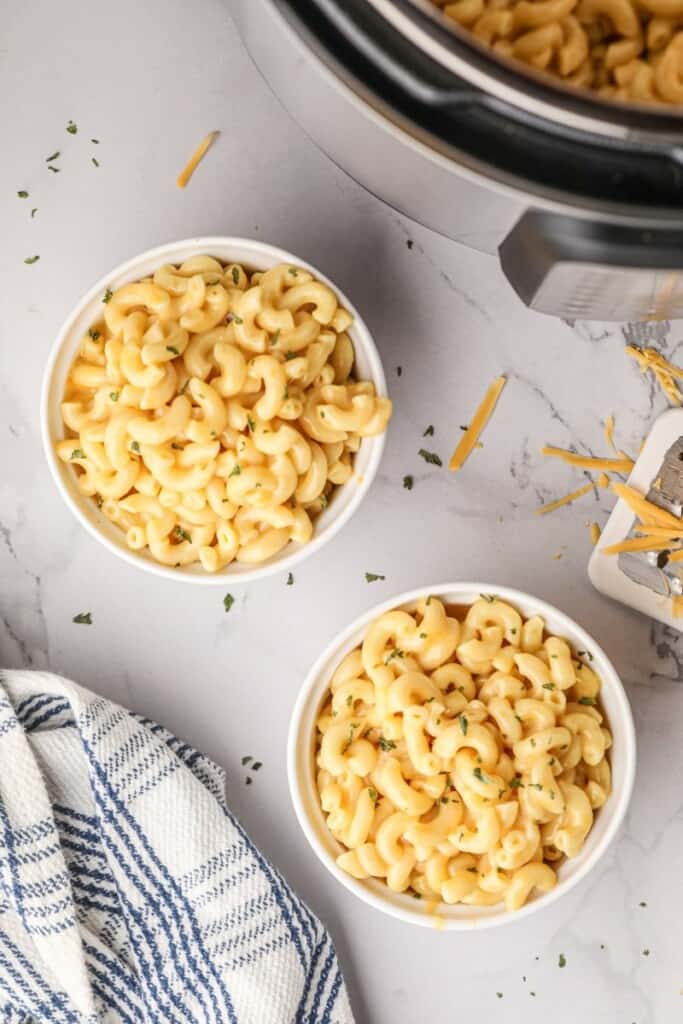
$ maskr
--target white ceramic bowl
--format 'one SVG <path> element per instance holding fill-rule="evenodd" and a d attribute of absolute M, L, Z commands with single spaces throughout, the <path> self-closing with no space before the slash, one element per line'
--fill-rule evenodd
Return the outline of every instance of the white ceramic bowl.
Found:
<path fill-rule="evenodd" d="M 373 382 L 379 395 L 386 395 L 386 382 L 380 359 L 370 332 L 354 306 L 338 287 L 317 269 L 293 254 L 261 242 L 229 237 L 205 237 L 167 244 L 148 251 L 117 267 L 95 284 L 80 301 L 59 331 L 45 370 L 41 401 L 41 429 L 47 460 L 57 486 L 66 503 L 85 528 L 110 551 L 132 565 L 168 579 L 205 584 L 219 584 L 244 582 L 291 569 L 295 564 L 312 555 L 331 539 L 353 515 L 372 483 L 384 449 L 385 435 L 364 439 L 355 458 L 353 475 L 347 483 L 336 489 L 327 507 L 316 520 L 312 541 L 302 546 L 290 544 L 268 561 L 253 567 L 234 563 L 215 573 L 208 573 L 199 565 L 175 568 L 164 566 L 154 560 L 149 553 L 128 549 L 123 531 L 101 513 L 92 499 L 82 495 L 77 486 L 73 469 L 59 460 L 55 453 L 55 443 L 65 437 L 60 408 L 65 382 L 83 334 L 101 314 L 101 299 L 107 288 L 113 289 L 149 274 L 165 263 L 177 264 L 195 255 L 208 254 L 224 262 L 237 262 L 249 268 L 266 270 L 280 261 L 303 267 L 334 290 L 341 304 L 353 314 L 354 322 L 348 332 L 354 344 L 356 376 Z"/>
<path fill-rule="evenodd" d="M 561 611 L 532 596 L 516 590 L 487 583 L 448 583 L 401 594 L 369 610 L 338 635 L 317 660 L 303 684 L 291 720 L 288 743 L 288 774 L 291 795 L 299 822 L 314 851 L 325 866 L 347 889 L 375 908 L 409 923 L 452 930 L 482 929 L 520 920 L 560 899 L 594 868 L 615 836 L 627 810 L 634 782 L 636 755 L 635 733 L 630 705 L 615 669 L 592 637 Z M 602 679 L 602 702 L 614 740 L 610 753 L 614 789 L 605 804 L 597 813 L 593 827 L 579 856 L 563 863 L 559 869 L 559 883 L 547 894 L 533 898 L 519 910 L 510 913 L 503 906 L 477 907 L 440 904 L 437 913 L 412 896 L 392 892 L 381 880 L 356 880 L 338 867 L 335 860 L 343 848 L 327 829 L 315 782 L 315 744 L 316 720 L 325 700 L 332 674 L 343 657 L 361 642 L 370 623 L 385 611 L 398 607 L 411 608 L 420 597 L 431 594 L 453 604 L 470 605 L 481 593 L 494 594 L 514 605 L 524 617 L 541 614 L 549 631 L 567 639 L 575 650 L 586 650 L 594 656 L 591 666 Z"/>

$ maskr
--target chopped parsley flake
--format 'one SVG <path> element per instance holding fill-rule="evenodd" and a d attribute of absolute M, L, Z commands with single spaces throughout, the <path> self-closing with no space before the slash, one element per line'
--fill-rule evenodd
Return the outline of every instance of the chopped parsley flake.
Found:
<path fill-rule="evenodd" d="M 280 329 L 277 329 L 274 333 L 272 338 L 271 341 L 271 346 L 275 346 L 278 342 L 280 334 Z"/>
<path fill-rule="evenodd" d="M 252 777 L 251 776 L 247 776 L 249 777 L 246 777 L 245 782 L 246 785 L 251 785 L 253 781 Z"/>
<path fill-rule="evenodd" d="M 563 969 L 566 965 L 566 958 L 564 954 L 560 952 L 558 960 L 558 966 Z"/>
<path fill-rule="evenodd" d="M 579 657 L 586 657 L 591 661 L 595 660 L 591 652 L 584 650 L 580 650 L 576 652 Z"/>
<path fill-rule="evenodd" d="M 486 775 L 484 774 L 479 766 L 476 766 L 473 771 L 473 776 L 483 783 L 487 783 L 490 781 Z"/>
<path fill-rule="evenodd" d="M 424 437 L 429 436 L 433 436 L 434 434 L 434 426 L 430 424 L 427 427 L 424 431 L 422 436 Z"/>
<path fill-rule="evenodd" d="M 285 353 L 285 361 L 290 361 L 296 358 L 297 358 L 297 354 L 293 351 L 289 351 Z"/>
<path fill-rule="evenodd" d="M 175 539 L 179 541 L 186 541 L 191 543 L 191 537 L 190 533 L 178 525 L 176 525 L 173 532 Z"/>
<path fill-rule="evenodd" d="M 412 490 L 414 485 L 414 479 L 412 475 L 405 475 L 403 478 L 403 488 L 408 490 Z"/>
<path fill-rule="evenodd" d="M 59 173 L 60 169 L 50 164 L 49 166 L 48 164 L 48 170 L 52 171 L 54 173 Z"/>
<path fill-rule="evenodd" d="M 248 414 L 247 419 L 247 424 L 249 429 L 252 434 L 255 430 L 256 426 L 254 419 L 250 416 Z"/>
<path fill-rule="evenodd" d="M 167 351 L 168 351 L 177 356 L 180 354 L 178 349 L 176 346 L 168 345 L 166 347 Z"/>
<path fill-rule="evenodd" d="M 226 613 L 229 612 L 233 605 L 235 600 L 232 594 L 227 593 L 223 600 L 224 610 Z M 243 759 L 243 764 L 245 763 Z"/>
<path fill-rule="evenodd" d="M 29 196 L 29 192 L 25 190 L 19 190 L 16 195 L 20 198 L 28 198 Z"/>
<path fill-rule="evenodd" d="M 100 165 L 98 160 L 93 156 L 91 159 L 92 164 L 98 169 Z"/>
<path fill-rule="evenodd" d="M 503 998 L 503 993 L 501 992 L 496 992 L 496 996 L 500 999 Z"/>
<path fill-rule="evenodd" d="M 262 762 L 258 761 L 255 761 L 252 766 L 252 770 L 255 771 L 259 771 L 262 766 Z"/>
<path fill-rule="evenodd" d="M 287 587 L 288 586 L 292 586 L 294 583 L 294 578 L 292 573 L 290 572 L 288 575 L 286 582 Z"/>
<path fill-rule="evenodd" d="M 119 392 L 117 391 L 113 391 L 109 393 L 110 400 L 113 402 L 117 402 L 119 399 Z"/>
<path fill-rule="evenodd" d="M 76 123 L 71 120 L 70 119 L 66 127 L 66 131 L 70 134 L 75 135 L 78 131 Z"/>
<path fill-rule="evenodd" d="M 378 798 L 378 794 L 377 790 L 373 787 L 368 787 L 368 793 L 372 802 L 376 802 Z"/>
<path fill-rule="evenodd" d="M 57 151 L 47 158 L 46 159 L 46 163 L 52 163 L 52 162 L 60 157 L 60 151 Z"/>
<path fill-rule="evenodd" d="M 92 625 L 92 614 L 89 612 L 85 613 L 80 613 L 75 616 L 72 621 L 77 624 L 83 624 Z"/>
<path fill-rule="evenodd" d="M 298 276 L 298 269 L 294 267 L 289 267 L 288 271 L 291 275 L 295 277 Z"/>
<path fill-rule="evenodd" d="M 30 265 L 35 264 L 38 260 L 39 262 L 40 256 L 38 255 L 34 255 L 32 256 L 24 259 L 24 263 L 28 265 Z"/>
<path fill-rule="evenodd" d="M 414 241 L 410 239 L 406 239 L 406 245 L 409 250 L 413 250 L 412 249 L 414 245 Z"/>
<path fill-rule="evenodd" d="M 401 366 L 397 366 L 396 369 L 397 376 L 400 377 L 402 376 L 402 368 Z"/>
<path fill-rule="evenodd" d="M 642 955 L 645 956 L 649 956 L 650 954 L 650 950 L 646 948 L 642 950 Z"/>
<path fill-rule="evenodd" d="M 140 451 L 140 447 L 139 442 L 138 442 L 134 440 L 131 444 L 131 448 L 134 452 L 139 453 Z"/>
<path fill-rule="evenodd" d="M 113 295 L 112 289 L 107 288 L 104 294 L 102 301 L 105 304 L 109 303 Z"/>
<path fill-rule="evenodd" d="M 243 324 L 243 319 L 234 313 L 232 317 L 233 322 L 239 325 Z"/>
<path fill-rule="evenodd" d="M 382 736 L 381 735 L 378 742 L 381 749 L 386 752 L 396 748 L 396 744 L 394 740 L 389 740 Z"/>
<path fill-rule="evenodd" d="M 235 285 L 238 285 L 240 280 L 240 274 L 238 266 L 233 266 L 231 272 L 232 279 Z"/>
<path fill-rule="evenodd" d="M 647 903 L 645 901 L 641 901 L 639 904 L 640 907 L 647 907 Z"/>
<path fill-rule="evenodd" d="M 579 699 L 578 703 L 582 705 L 589 706 L 594 706 L 598 703 L 595 697 L 584 696 Z"/>
<path fill-rule="evenodd" d="M 237 462 L 233 467 L 229 475 L 229 477 L 235 476 L 241 474 L 241 468 L 240 466 Z"/>
<path fill-rule="evenodd" d="M 385 665 L 387 665 L 395 658 L 403 658 L 405 655 L 404 651 L 403 651 L 396 646 L 388 655 L 385 659 Z"/>
<path fill-rule="evenodd" d="M 88 334 L 91 339 L 95 341 L 99 340 L 102 334 L 96 329 L 91 328 L 88 330 Z"/>
<path fill-rule="evenodd" d="M 367 572 L 365 574 L 365 579 L 367 583 L 371 583 L 377 581 L 383 581 L 386 579 L 385 575 Z"/>
<path fill-rule="evenodd" d="M 32 220 L 38 211 L 38 208 L 32 208 L 30 214 Z"/>
<path fill-rule="evenodd" d="M 461 714 L 459 717 L 459 722 L 461 730 L 464 736 L 466 736 L 468 731 L 468 721 L 465 715 Z"/>
<path fill-rule="evenodd" d="M 481 593 L 479 597 L 488 603 L 493 603 L 495 599 L 493 595 Z"/>
<path fill-rule="evenodd" d="M 418 453 L 427 463 L 435 465 L 441 467 L 443 464 L 441 459 L 436 453 L 430 452 L 422 448 L 420 448 Z"/>
<path fill-rule="evenodd" d="M 556 689 L 555 684 L 551 682 L 548 683 L 542 685 L 544 686 L 542 688 L 552 691 Z"/>
<path fill-rule="evenodd" d="M 85 454 L 82 448 L 77 448 L 72 451 L 70 458 L 71 460 L 78 459 L 85 459 Z"/>
<path fill-rule="evenodd" d="M 246 766 L 247 765 L 253 760 L 252 756 L 248 755 L 243 757 L 242 756 L 241 762 L 242 766 Z"/>

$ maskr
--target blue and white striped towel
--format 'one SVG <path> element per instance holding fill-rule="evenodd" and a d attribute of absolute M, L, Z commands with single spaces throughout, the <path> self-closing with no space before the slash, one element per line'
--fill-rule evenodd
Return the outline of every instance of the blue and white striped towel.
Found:
<path fill-rule="evenodd" d="M 223 772 L 211 761 L 158 726 L 66 680 L 46 673 L 10 671 L 0 674 L 0 1017 L 4 1024 L 101 1024 L 352 1024 L 353 1020 L 334 949 L 327 932 L 254 846 L 225 804 Z"/>

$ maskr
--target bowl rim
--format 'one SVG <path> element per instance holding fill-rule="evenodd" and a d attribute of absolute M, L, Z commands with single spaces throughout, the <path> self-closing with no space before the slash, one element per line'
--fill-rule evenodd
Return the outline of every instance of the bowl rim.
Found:
<path fill-rule="evenodd" d="M 582 881 L 604 855 L 616 836 L 627 812 L 634 786 L 636 765 L 636 735 L 631 707 L 619 675 L 602 648 L 586 630 L 565 613 L 553 605 L 524 591 L 496 584 L 465 581 L 422 586 L 397 594 L 369 608 L 338 633 L 317 658 L 300 688 L 291 717 L 287 743 L 287 770 L 290 795 L 299 824 L 310 845 L 320 861 L 343 886 L 370 906 L 404 922 L 446 931 L 468 931 L 501 926 L 518 921 L 550 906 Z M 303 721 L 309 706 L 320 697 L 329 685 L 329 675 L 323 679 L 323 670 L 349 643 L 353 636 L 386 611 L 408 605 L 427 595 L 438 597 L 453 593 L 473 601 L 482 593 L 495 595 L 519 608 L 523 607 L 559 623 L 559 634 L 565 630 L 573 645 L 577 642 L 584 644 L 600 667 L 601 682 L 610 690 L 610 719 L 619 718 L 624 762 L 624 777 L 619 791 L 612 790 L 609 800 L 613 800 L 604 833 L 582 863 L 568 878 L 560 879 L 552 890 L 531 900 L 515 911 L 503 910 L 494 916 L 477 916 L 475 907 L 468 918 L 453 918 L 400 907 L 339 868 L 320 839 L 306 811 L 303 783 L 299 776 L 298 767 L 300 745 L 310 739 L 302 735 Z"/>
<path fill-rule="evenodd" d="M 211 573 L 188 572 L 185 567 L 178 568 L 166 566 L 114 542 L 82 511 L 87 498 L 77 501 L 64 483 L 62 466 L 55 453 L 50 425 L 50 414 L 55 400 L 51 394 L 53 380 L 59 360 L 77 321 L 91 304 L 113 284 L 117 287 L 134 279 L 136 267 L 156 259 L 160 265 L 201 252 L 211 253 L 212 249 L 247 249 L 253 252 L 255 261 L 261 256 L 276 262 L 288 262 L 305 269 L 333 289 L 339 301 L 355 318 L 350 330 L 355 349 L 360 348 L 370 368 L 368 376 L 374 384 L 378 395 L 387 395 L 386 378 L 380 355 L 372 333 L 356 307 L 340 288 L 314 265 L 285 249 L 258 240 L 235 236 L 211 235 L 169 242 L 146 250 L 117 265 L 102 276 L 83 294 L 65 318 L 51 346 L 43 373 L 40 398 L 40 430 L 43 447 L 52 478 L 64 502 L 87 532 L 112 553 L 136 568 L 176 582 L 213 586 L 244 583 L 291 570 L 293 566 L 314 554 L 334 537 L 353 516 L 372 485 L 384 451 L 387 432 L 363 440 L 369 451 L 367 464 L 353 494 L 339 513 L 307 543 L 278 558 L 244 569 Z"/>

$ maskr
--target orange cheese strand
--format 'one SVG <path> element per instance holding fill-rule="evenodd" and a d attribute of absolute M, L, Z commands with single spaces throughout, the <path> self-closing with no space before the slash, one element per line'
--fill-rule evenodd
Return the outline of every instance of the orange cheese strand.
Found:
<path fill-rule="evenodd" d="M 208 134 L 197 147 L 187 164 L 183 169 L 176 180 L 176 184 L 178 188 L 185 188 L 197 167 L 206 154 L 215 139 L 220 134 L 217 130 Z"/>
<path fill-rule="evenodd" d="M 535 509 L 536 514 L 542 515 L 553 511 L 560 507 L 570 503 L 593 490 L 593 484 L 589 483 L 582 487 L 549 504 L 539 506 Z"/>
<path fill-rule="evenodd" d="M 449 470 L 458 471 L 465 463 L 478 442 L 479 438 L 494 410 L 499 397 L 506 383 L 506 378 L 500 376 L 491 384 L 467 429 L 463 434 L 449 462 Z"/>
<path fill-rule="evenodd" d="M 601 535 L 601 531 L 598 523 L 594 522 L 590 524 L 591 539 L 594 546 L 597 545 Z"/>
<path fill-rule="evenodd" d="M 634 464 L 630 458 L 612 459 L 581 456 L 573 452 L 551 446 L 543 446 L 542 455 L 557 457 L 570 464 L 578 467 L 593 470 L 611 471 L 621 473 L 630 473 Z"/>
<path fill-rule="evenodd" d="M 633 488 L 616 482 L 612 487 L 613 491 L 627 503 L 644 524 L 650 525 L 667 526 L 673 530 L 680 530 L 682 525 L 680 519 L 649 501 Z"/>
<path fill-rule="evenodd" d="M 601 549 L 603 554 L 610 555 L 623 552 L 654 551 L 670 550 L 673 543 L 669 540 L 661 540 L 651 539 L 647 537 L 639 537 L 637 538 L 630 538 L 614 544 L 605 547 Z"/>

